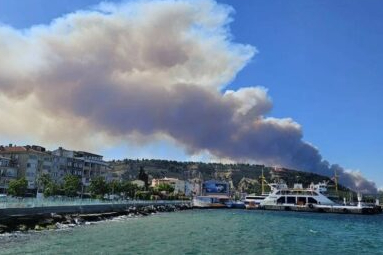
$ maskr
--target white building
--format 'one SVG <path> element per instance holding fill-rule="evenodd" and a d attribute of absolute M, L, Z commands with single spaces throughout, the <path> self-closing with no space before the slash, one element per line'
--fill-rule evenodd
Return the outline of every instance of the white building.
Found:
<path fill-rule="evenodd" d="M 174 178 L 170 178 L 164 177 L 166 178 L 156 179 L 152 179 L 152 183 L 151 185 L 152 187 L 156 187 L 160 185 L 161 184 L 167 184 L 171 185 L 174 189 L 174 193 L 177 194 L 185 194 L 185 196 L 190 196 L 194 195 L 199 194 L 200 186 L 199 182 L 194 180 L 190 181 L 179 180 L 179 179 Z"/>

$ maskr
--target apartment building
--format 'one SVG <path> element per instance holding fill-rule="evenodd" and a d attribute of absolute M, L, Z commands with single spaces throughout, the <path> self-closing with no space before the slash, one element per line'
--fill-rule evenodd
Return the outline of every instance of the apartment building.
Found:
<path fill-rule="evenodd" d="M 11 144 L 8 146 L 0 146 L 0 156 L 8 158 L 14 160 L 17 168 L 17 178 L 25 177 L 28 183 L 28 189 L 33 190 L 37 189 L 37 180 L 40 175 L 44 173 L 51 174 L 52 162 L 52 158 L 46 151 L 44 147 L 34 145 L 30 146 L 14 146 Z"/>
<path fill-rule="evenodd" d="M 0 156 L 0 193 L 6 193 L 6 191 L 8 188 L 9 182 L 17 178 L 17 169 L 13 164 L 13 160 L 10 158 Z"/>
<path fill-rule="evenodd" d="M 100 176 L 104 177 L 107 182 L 113 179 L 108 163 L 103 160 L 103 156 L 83 151 L 66 150 L 61 147 L 53 151 L 47 151 L 44 147 L 35 145 L 29 146 L 15 146 L 11 144 L 8 146 L 0 146 L 0 156 L 4 165 L 1 169 L 0 191 L 2 187 L 7 187 L 7 183 L 13 178 L 18 178 L 25 177 L 28 183 L 28 189 L 31 193 L 38 189 L 38 178 L 43 174 L 49 174 L 52 180 L 58 184 L 63 183 L 65 175 L 76 175 L 81 179 L 84 186 L 89 186 L 91 179 Z M 11 161 L 15 162 L 13 168 L 9 165 Z M 7 168 L 4 166 L 8 164 Z"/>
<path fill-rule="evenodd" d="M 104 177 L 106 181 L 110 181 L 110 168 L 107 162 L 103 161 L 103 156 L 88 152 L 83 151 L 79 151 L 67 150 L 61 147 L 60 147 L 52 152 L 52 155 L 58 157 L 58 166 L 60 170 L 60 178 L 62 178 L 68 174 L 76 175 L 81 178 L 83 186 L 89 186 L 92 179 L 93 178 L 100 176 Z"/>

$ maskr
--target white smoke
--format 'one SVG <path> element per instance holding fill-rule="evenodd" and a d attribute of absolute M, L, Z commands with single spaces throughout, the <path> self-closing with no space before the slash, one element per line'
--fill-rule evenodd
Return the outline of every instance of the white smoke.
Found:
<path fill-rule="evenodd" d="M 273 106 L 264 87 L 248 87 L 233 91 L 225 91 L 225 87 L 234 79 L 236 74 L 249 62 L 256 52 L 254 46 L 233 43 L 228 25 L 231 21 L 232 8 L 212 0 L 190 1 L 154 0 L 116 4 L 104 3 L 94 9 L 72 13 L 57 19 L 48 25 L 42 25 L 20 30 L 0 25 L 0 97 L 2 104 L 0 111 L 0 132 L 7 138 L 26 137 L 44 143 L 54 143 L 58 141 L 76 148 L 98 147 L 124 139 L 142 140 L 142 137 L 169 137 L 186 147 L 192 155 L 205 150 L 215 156 L 239 161 L 255 161 L 274 164 L 330 175 L 335 167 L 344 178 L 344 183 L 352 188 L 376 192 L 375 183 L 368 182 L 360 175 L 351 174 L 336 166 L 332 166 L 323 160 L 317 149 L 302 140 L 301 126 L 290 119 L 278 119 L 265 116 Z"/>

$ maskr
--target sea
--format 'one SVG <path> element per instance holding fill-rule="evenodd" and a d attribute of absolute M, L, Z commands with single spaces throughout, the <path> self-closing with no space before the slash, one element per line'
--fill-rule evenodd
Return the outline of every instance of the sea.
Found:
<path fill-rule="evenodd" d="M 323 254 L 327 255 L 334 254 L 383 254 L 383 215 L 352 215 L 309 213 L 273 211 L 252 211 L 228 209 L 214 210 L 192 210 L 167 213 L 160 213 L 145 217 L 130 218 L 122 217 L 111 220 L 71 228 L 33 232 L 4 234 L 0 235 L 0 254 L 109 254 L 216 254 Z"/>

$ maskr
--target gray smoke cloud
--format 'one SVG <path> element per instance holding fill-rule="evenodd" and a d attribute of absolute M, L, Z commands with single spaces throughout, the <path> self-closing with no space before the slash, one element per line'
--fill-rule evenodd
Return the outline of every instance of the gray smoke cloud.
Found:
<path fill-rule="evenodd" d="M 0 97 L 2 104 L 0 130 L 4 137 L 28 136 L 45 143 L 54 143 L 58 141 L 78 147 L 91 147 L 137 137 L 158 136 L 173 139 L 186 148 L 191 155 L 205 150 L 215 156 L 238 161 L 253 161 L 293 168 L 331 176 L 336 168 L 342 183 L 353 189 L 364 192 L 376 192 L 375 184 L 365 179 L 360 173 L 347 171 L 337 165 L 331 165 L 325 161 L 315 147 L 302 140 L 301 126 L 289 118 L 281 119 L 266 117 L 273 105 L 264 87 L 245 87 L 235 91 L 224 89 L 257 52 L 253 46 L 233 42 L 228 25 L 231 21 L 232 8 L 210 0 L 192 1 L 157 1 L 153 0 L 118 4 L 104 3 L 92 9 L 69 14 L 54 20 L 51 24 L 36 26 L 21 31 L 5 25 L 0 26 Z"/>

